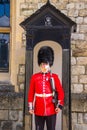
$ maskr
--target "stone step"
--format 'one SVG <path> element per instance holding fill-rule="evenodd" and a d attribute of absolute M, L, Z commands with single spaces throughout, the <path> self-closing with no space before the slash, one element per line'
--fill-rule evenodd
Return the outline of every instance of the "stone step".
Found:
<path fill-rule="evenodd" d="M 12 99 L 21 98 L 22 97 L 23 98 L 24 97 L 24 93 L 22 92 L 17 93 L 19 92 L 11 92 L 5 91 L 7 92 L 0 92 L 0 100 L 3 96 L 3 98 L 7 98 Z"/>
<path fill-rule="evenodd" d="M 14 85 L 13 85 L 9 83 L 4 82 L 0 82 L 0 92 L 14 92 Z"/>

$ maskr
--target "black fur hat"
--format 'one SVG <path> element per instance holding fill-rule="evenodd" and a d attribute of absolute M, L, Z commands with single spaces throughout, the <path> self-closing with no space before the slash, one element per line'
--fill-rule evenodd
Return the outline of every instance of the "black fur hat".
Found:
<path fill-rule="evenodd" d="M 42 47 L 41 47 L 38 53 L 38 64 L 39 66 L 42 62 L 45 63 L 49 63 L 50 67 L 51 66 L 53 65 L 54 57 L 54 52 L 52 48 L 48 46 L 44 46 Z"/>

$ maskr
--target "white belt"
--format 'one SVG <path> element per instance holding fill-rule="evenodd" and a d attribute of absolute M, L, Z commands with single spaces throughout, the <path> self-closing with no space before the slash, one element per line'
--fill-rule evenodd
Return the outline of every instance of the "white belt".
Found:
<path fill-rule="evenodd" d="M 48 94 L 44 93 L 43 94 L 39 94 L 35 93 L 35 96 L 40 97 L 49 97 L 53 95 L 52 93 Z"/>

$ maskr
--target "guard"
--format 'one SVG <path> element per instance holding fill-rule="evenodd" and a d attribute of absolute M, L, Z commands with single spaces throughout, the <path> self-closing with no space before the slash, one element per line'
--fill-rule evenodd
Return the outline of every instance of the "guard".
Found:
<path fill-rule="evenodd" d="M 62 110 L 64 103 L 64 91 L 57 74 L 51 73 L 51 66 L 53 65 L 54 59 L 54 52 L 52 48 L 48 46 L 44 46 L 42 47 L 41 47 L 38 53 L 38 65 L 40 66 L 41 70 L 41 71 L 37 73 L 32 75 L 30 82 L 28 94 L 28 103 L 29 113 L 31 114 L 35 114 L 35 122 L 36 130 L 44 130 L 44 125 L 46 121 L 47 130 L 55 130 L 56 120 L 56 114 L 60 112 Z M 52 84 L 50 81 L 51 77 L 53 79 Z"/>

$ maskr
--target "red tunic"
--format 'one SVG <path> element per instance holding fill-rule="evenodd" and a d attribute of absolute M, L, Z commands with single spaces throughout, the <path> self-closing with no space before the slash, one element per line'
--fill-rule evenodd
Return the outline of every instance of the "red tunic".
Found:
<path fill-rule="evenodd" d="M 32 75 L 29 88 L 28 97 L 28 104 L 30 108 L 34 101 L 34 113 L 37 115 L 42 116 L 46 116 L 56 114 L 54 105 L 52 101 L 52 91 L 50 83 L 50 73 L 48 73 L 44 74 L 40 72 L 41 73 L 37 73 L 33 75 Z M 64 104 L 64 92 L 59 79 L 57 75 L 56 74 L 52 74 L 52 76 L 54 79 L 55 83 L 55 87 L 58 93 L 58 97 L 59 105 L 63 106 Z M 42 96 L 39 95 L 44 94 L 43 93 L 51 96 L 44 97 L 46 96 L 44 96 L 40 97 Z"/>

